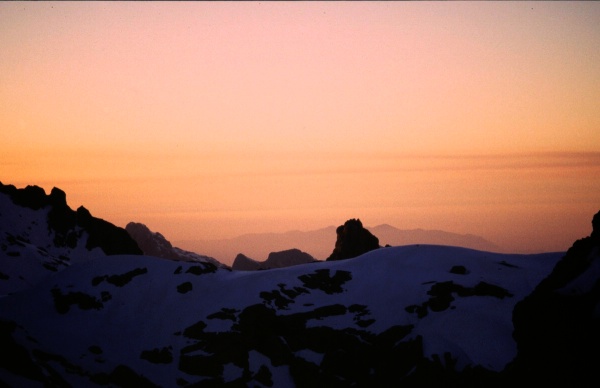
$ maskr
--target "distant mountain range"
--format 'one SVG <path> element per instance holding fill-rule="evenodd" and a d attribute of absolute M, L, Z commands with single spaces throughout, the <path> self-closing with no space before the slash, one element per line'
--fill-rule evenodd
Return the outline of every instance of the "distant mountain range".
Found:
<path fill-rule="evenodd" d="M 332 253 L 336 239 L 336 226 L 330 226 L 325 228 L 309 231 L 290 231 L 282 233 L 251 233 L 228 239 L 206 240 L 180 240 L 175 242 L 178 246 L 213 257 L 223 263 L 230 264 L 237 255 L 241 253 L 256 260 L 264 260 L 272 252 L 282 251 L 294 248 L 307 253 L 318 260 L 324 260 Z M 380 245 L 399 246 L 417 244 L 427 244 L 457 246 L 486 251 L 497 252 L 501 250 L 498 246 L 482 237 L 470 234 L 459 234 L 437 230 L 412 229 L 408 230 L 399 229 L 387 224 L 366 228 L 379 238 Z"/>
<path fill-rule="evenodd" d="M 596 387 L 599 361 L 600 335 L 600 211 L 592 219 L 592 234 L 576 241 L 566 253 L 504 254 L 453 246 L 424 244 L 377 248 L 355 257 L 258 271 L 236 271 L 205 260 L 181 260 L 145 254 L 126 230 L 93 216 L 83 206 L 74 211 L 66 204 L 66 194 L 57 188 L 47 194 L 36 185 L 22 189 L 0 184 L 0 386 L 19 387 L 131 387 L 255 387 L 462 387 L 557 386 Z M 161 256 L 171 255 L 170 245 L 159 233 L 142 230 L 150 236 L 148 251 L 156 249 Z M 288 257 L 308 257 L 297 249 L 282 253 Z"/>

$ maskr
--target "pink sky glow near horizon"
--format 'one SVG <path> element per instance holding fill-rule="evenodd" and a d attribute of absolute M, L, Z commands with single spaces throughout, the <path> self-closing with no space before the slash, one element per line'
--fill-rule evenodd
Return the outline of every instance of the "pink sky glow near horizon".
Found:
<path fill-rule="evenodd" d="M 65 190 L 70 207 L 86 206 L 93 215 L 123 227 L 130 221 L 142 222 L 172 241 L 227 238 L 244 233 L 318 229 L 359 217 L 367 227 L 387 223 L 401 229 L 423 228 L 480 235 L 510 252 L 561 251 L 591 232 L 591 219 L 600 206 L 600 2 L 1 2 L 0 7 L 0 182 L 21 187 L 38 184 L 48 192 L 55 186 Z"/>

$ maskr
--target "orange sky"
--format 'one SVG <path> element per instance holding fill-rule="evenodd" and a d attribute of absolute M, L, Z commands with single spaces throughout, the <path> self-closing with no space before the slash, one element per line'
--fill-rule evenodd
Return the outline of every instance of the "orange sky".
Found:
<path fill-rule="evenodd" d="M 591 218 L 600 208 L 600 5 L 596 2 L 216 2 L 0 2 L 0 181 L 22 187 L 29 184 L 65 189 L 70 207 L 86 206 L 94 215 L 124 227 L 128 221 L 142 222 L 173 240 L 232 237 L 240 233 L 316 229 L 358 217 L 367 225 L 388 223 L 400 228 L 424 228 L 478 234 L 511 251 L 562 250 L 591 232 Z"/>

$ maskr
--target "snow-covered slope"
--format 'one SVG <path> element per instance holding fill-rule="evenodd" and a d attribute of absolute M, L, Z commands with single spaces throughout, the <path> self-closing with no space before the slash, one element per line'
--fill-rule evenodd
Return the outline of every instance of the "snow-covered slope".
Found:
<path fill-rule="evenodd" d="M 0 381 L 18 385 L 25 377 L 77 386 L 140 379 L 161 386 L 174 386 L 200 382 L 222 383 L 235 381 L 262 386 L 310 386 L 317 381 L 345 385 L 358 380 L 370 383 L 412 381 L 434 365 L 440 368 L 463 370 L 478 367 L 500 372 L 515 356 L 517 350 L 512 335 L 511 314 L 516 302 L 524 298 L 554 266 L 562 254 L 517 255 L 495 254 L 461 248 L 438 246 L 405 246 L 379 249 L 353 259 L 335 262 L 320 262 L 267 271 L 245 272 L 222 270 L 208 263 L 174 262 L 146 256 L 114 256 L 90 260 L 71 266 L 25 291 L 0 299 L 1 335 L 16 356 L 0 373 Z"/>
<path fill-rule="evenodd" d="M 82 206 L 74 212 L 67 206 L 65 193 L 55 187 L 48 196 L 41 187 L 31 186 L 21 189 L 0 183 L 0 295 L 5 295 L 32 286 L 42 279 L 75 263 L 117 253 L 141 253 L 134 241 L 130 239 L 125 231 L 105 221 L 95 218 Z"/>

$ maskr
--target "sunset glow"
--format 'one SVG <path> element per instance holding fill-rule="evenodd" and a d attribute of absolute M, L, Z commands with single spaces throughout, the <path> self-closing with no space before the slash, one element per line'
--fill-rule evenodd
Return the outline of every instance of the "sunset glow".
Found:
<path fill-rule="evenodd" d="M 20 187 L 36 184 L 49 192 L 54 186 L 65 190 L 70 207 L 86 206 L 93 215 L 123 227 L 130 221 L 142 222 L 172 241 L 234 237 L 242 233 L 316 229 L 359 217 L 367 227 L 387 223 L 402 229 L 420 228 L 481 235 L 509 252 L 565 251 L 575 240 L 590 234 L 592 217 L 600 206 L 600 2 L 27 2 L 1 2 L 0 7 L 0 182 Z"/>

